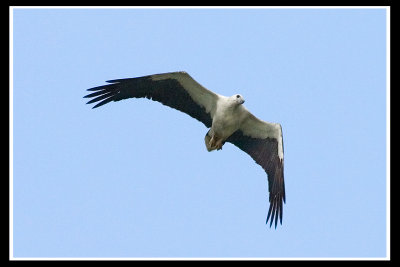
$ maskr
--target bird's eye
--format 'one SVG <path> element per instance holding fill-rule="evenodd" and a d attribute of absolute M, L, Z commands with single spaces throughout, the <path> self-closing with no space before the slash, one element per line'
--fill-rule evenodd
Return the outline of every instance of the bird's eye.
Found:
<path fill-rule="evenodd" d="M 240 98 L 240 95 L 236 95 L 237 98 Z"/>

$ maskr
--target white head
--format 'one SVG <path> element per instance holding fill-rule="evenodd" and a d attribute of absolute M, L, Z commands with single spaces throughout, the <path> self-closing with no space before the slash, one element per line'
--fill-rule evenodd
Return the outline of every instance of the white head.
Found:
<path fill-rule="evenodd" d="M 239 94 L 236 94 L 230 97 L 230 98 L 235 104 L 240 105 L 244 103 L 245 101 L 243 97 Z"/>

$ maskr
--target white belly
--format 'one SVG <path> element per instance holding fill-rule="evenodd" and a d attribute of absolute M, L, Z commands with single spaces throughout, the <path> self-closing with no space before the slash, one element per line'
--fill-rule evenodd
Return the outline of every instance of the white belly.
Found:
<path fill-rule="evenodd" d="M 222 110 L 218 111 L 214 117 L 211 129 L 215 135 L 224 140 L 228 138 L 231 135 L 237 130 L 239 129 L 240 125 L 240 119 L 238 115 L 238 111 L 236 110 L 232 111 L 232 109 L 227 108 Z"/>
<path fill-rule="evenodd" d="M 240 128 L 241 122 L 243 119 L 243 114 L 247 114 L 243 110 L 244 108 L 241 104 L 239 105 L 230 98 L 224 98 L 220 98 L 215 112 L 213 118 L 211 129 L 207 133 L 205 137 L 205 143 L 208 151 L 220 150 L 225 142 L 225 140 L 229 137 L 236 131 Z"/>

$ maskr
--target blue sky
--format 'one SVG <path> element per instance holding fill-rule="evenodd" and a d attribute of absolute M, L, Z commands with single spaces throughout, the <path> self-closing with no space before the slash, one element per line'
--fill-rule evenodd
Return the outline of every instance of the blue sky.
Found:
<path fill-rule="evenodd" d="M 17 8 L 13 10 L 12 151 L 12 245 L 13 257 L 104 257 L 151 258 L 167 257 L 246 258 L 336 258 L 387 257 L 386 170 L 386 8 L 270 9 L 39 9 Z M 260 119 L 282 124 L 284 137 L 286 201 L 283 212 L 283 224 L 274 229 L 265 224 L 269 204 L 266 174 L 249 156 L 227 143 L 222 151 L 207 153 L 203 139 L 207 130 L 203 124 L 180 112 L 152 101 L 137 99 L 110 103 L 93 111 L 83 98 L 86 89 L 103 84 L 106 80 L 139 76 L 179 70 L 185 71 L 207 88 L 223 95 L 243 94 L 246 107 Z"/>

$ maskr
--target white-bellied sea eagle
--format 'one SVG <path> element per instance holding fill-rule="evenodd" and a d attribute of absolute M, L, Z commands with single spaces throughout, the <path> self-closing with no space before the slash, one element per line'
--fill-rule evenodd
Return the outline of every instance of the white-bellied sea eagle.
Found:
<path fill-rule="evenodd" d="M 269 199 L 270 205 L 267 216 L 266 224 L 270 218 L 270 227 L 275 220 L 275 229 L 279 218 L 282 225 L 282 208 L 285 198 L 283 144 L 282 129 L 280 124 L 263 121 L 257 118 L 244 107 L 244 99 L 239 93 L 229 97 L 220 95 L 209 90 L 198 83 L 187 72 L 172 72 L 133 78 L 118 79 L 106 81 L 110 84 L 87 89 L 94 92 L 83 97 L 92 99 L 87 104 L 98 102 L 93 109 L 112 101 L 117 101 L 129 98 L 147 98 L 184 112 L 203 123 L 209 129 L 205 136 L 205 144 L 208 151 L 220 150 L 225 142 L 230 142 L 248 154 L 264 169 L 268 176 Z"/>

